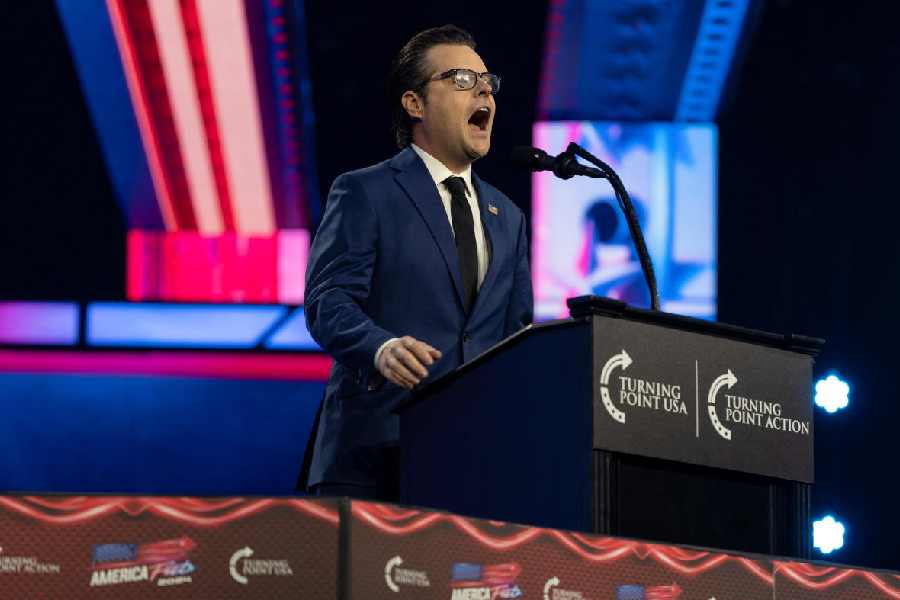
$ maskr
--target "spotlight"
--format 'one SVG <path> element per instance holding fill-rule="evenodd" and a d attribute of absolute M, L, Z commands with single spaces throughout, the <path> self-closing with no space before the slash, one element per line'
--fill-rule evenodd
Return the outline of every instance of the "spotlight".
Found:
<path fill-rule="evenodd" d="M 821 553 L 828 554 L 844 546 L 844 536 L 846 529 L 844 525 L 839 521 L 835 520 L 833 516 L 827 515 L 823 519 L 813 522 L 813 546 L 819 549 Z"/>
<path fill-rule="evenodd" d="M 829 413 L 833 413 L 848 406 L 849 400 L 848 396 L 849 392 L 849 385 L 834 375 L 830 375 L 824 379 L 818 381 L 815 386 L 815 404 L 821 407 Z"/>

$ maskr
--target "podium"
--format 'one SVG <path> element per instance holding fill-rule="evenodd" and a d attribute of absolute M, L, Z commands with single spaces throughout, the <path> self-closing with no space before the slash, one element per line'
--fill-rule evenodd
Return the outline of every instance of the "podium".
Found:
<path fill-rule="evenodd" d="M 452 372 L 431 382 L 396 409 L 400 417 L 401 463 L 401 499 L 408 504 L 434 507 L 473 516 L 564 529 L 803 558 L 810 553 L 809 507 L 814 471 L 813 453 L 812 366 L 824 341 L 803 336 L 780 335 L 634 308 L 616 301 L 594 297 L 570 299 L 571 319 L 531 325 Z"/>

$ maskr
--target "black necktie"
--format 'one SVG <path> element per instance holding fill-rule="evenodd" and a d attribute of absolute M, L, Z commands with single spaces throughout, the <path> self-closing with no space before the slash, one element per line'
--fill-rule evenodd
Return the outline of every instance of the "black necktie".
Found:
<path fill-rule="evenodd" d="M 460 177 L 451 176 L 442 182 L 451 193 L 451 215 L 459 261 L 460 271 L 464 293 L 465 310 L 467 314 L 471 311 L 477 292 L 477 255 L 473 216 L 467 197 L 465 180 Z"/>

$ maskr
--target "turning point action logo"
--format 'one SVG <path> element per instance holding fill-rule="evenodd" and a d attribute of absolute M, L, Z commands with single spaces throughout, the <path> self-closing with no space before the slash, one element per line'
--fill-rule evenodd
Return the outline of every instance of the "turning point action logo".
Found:
<path fill-rule="evenodd" d="M 715 379 L 708 393 L 708 412 L 711 423 L 719 435 L 725 439 L 730 441 L 733 433 L 721 423 L 716 412 L 716 397 L 719 391 L 723 386 L 727 385 L 729 391 L 737 381 L 737 379 L 729 368 L 728 373 L 721 375 Z"/>
<path fill-rule="evenodd" d="M 810 422 L 782 416 L 783 408 L 780 403 L 750 398 L 734 394 L 725 393 L 725 422 L 745 425 L 762 429 L 776 430 L 806 436 L 810 434 Z M 717 397 L 722 388 L 726 386 L 729 391 L 739 382 L 736 376 L 729 368 L 727 372 L 717 377 L 710 387 L 707 397 L 709 418 L 718 435 L 727 440 L 732 441 L 732 430 L 724 425 L 717 412 Z"/>
<path fill-rule="evenodd" d="M 681 401 L 681 386 L 677 385 L 645 380 L 620 374 L 619 378 L 620 384 L 617 401 L 623 408 L 626 406 L 657 411 L 662 410 L 669 413 L 688 414 L 686 405 Z M 601 371 L 600 382 L 600 391 L 603 404 L 607 411 L 614 420 L 622 424 L 626 424 L 626 413 L 614 404 L 610 391 L 610 379 L 614 369 L 621 368 L 624 373 L 634 362 L 625 349 L 613 356 L 605 363 Z"/>
<path fill-rule="evenodd" d="M 4 554 L 4 548 L 0 545 L 0 574 L 52 575 L 58 575 L 62 572 L 60 565 L 55 563 L 47 563 L 43 562 L 35 556 L 20 556 Z"/>

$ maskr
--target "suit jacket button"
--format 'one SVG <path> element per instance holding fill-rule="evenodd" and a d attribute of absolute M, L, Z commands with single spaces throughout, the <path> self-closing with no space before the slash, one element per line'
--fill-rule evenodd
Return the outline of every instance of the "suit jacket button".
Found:
<path fill-rule="evenodd" d="M 464 332 L 462 339 L 464 343 L 469 343 L 471 340 L 471 336 L 468 332 Z"/>

